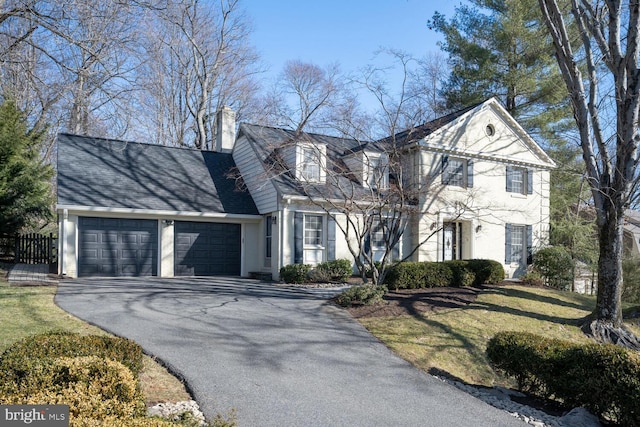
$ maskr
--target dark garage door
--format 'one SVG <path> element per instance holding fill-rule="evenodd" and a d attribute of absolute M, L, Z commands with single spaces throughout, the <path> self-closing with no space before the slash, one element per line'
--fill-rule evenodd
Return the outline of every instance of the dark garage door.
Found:
<path fill-rule="evenodd" d="M 179 276 L 205 276 L 226 275 L 239 276 L 241 268 L 241 224 L 191 222 L 175 221 L 175 253 L 174 275 Z"/>
<path fill-rule="evenodd" d="M 122 219 L 79 217 L 79 239 L 78 276 L 102 276 L 106 277 L 129 276 L 150 276 L 157 275 L 158 253 L 158 223 L 154 220 Z"/>

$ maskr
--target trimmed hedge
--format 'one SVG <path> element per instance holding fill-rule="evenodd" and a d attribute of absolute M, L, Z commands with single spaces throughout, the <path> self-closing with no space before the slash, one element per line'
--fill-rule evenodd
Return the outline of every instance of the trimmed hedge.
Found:
<path fill-rule="evenodd" d="M 119 362 L 128 368 L 137 376 L 142 368 L 143 353 L 141 347 L 133 341 L 124 338 L 92 335 L 83 336 L 75 333 L 61 332 L 53 332 L 28 337 L 12 345 L 0 357 L 0 382 L 10 380 L 6 375 L 10 372 L 18 373 L 28 371 L 30 362 L 39 359 L 66 357 L 94 356 Z"/>
<path fill-rule="evenodd" d="M 321 263 L 314 267 L 308 264 L 292 264 L 281 267 L 280 272 L 280 279 L 287 283 L 295 283 L 297 284 L 309 282 L 344 282 L 353 274 L 352 263 L 346 259 L 339 259 Z"/>
<path fill-rule="evenodd" d="M 439 262 L 405 262 L 396 264 L 391 267 L 385 279 L 385 283 L 388 287 L 396 290 L 441 287 L 458 287 L 476 285 L 487 283 L 497 283 L 504 280 L 505 274 L 503 266 L 498 261 L 475 259 L 473 260 L 462 260 Z"/>
<path fill-rule="evenodd" d="M 517 379 L 521 389 L 546 398 L 556 398 L 573 407 L 583 406 L 601 418 L 608 418 L 622 425 L 640 425 L 640 356 L 636 353 L 615 345 L 607 344 L 576 344 L 566 341 L 546 338 L 529 333 L 517 332 L 500 332 L 488 342 L 487 355 L 494 368 Z"/>

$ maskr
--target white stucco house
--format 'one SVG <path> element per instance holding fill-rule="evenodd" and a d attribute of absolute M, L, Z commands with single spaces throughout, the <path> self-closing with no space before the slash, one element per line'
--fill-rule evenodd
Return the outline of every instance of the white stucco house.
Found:
<path fill-rule="evenodd" d="M 523 274 L 532 251 L 547 242 L 549 222 L 549 174 L 555 163 L 494 98 L 377 142 L 367 142 L 242 123 L 236 128 L 233 111 L 225 109 L 218 113 L 218 127 L 215 151 L 204 151 L 61 134 L 58 138 L 59 273 L 69 277 L 88 276 L 156 275 L 165 277 L 211 275 L 249 276 L 257 273 L 277 278 L 280 267 L 295 263 L 315 263 L 340 258 L 354 259 L 343 231 L 348 218 L 340 209 L 348 198 L 354 203 L 401 187 L 411 189 L 410 213 L 403 233 L 389 255 L 392 259 L 429 260 L 487 258 L 502 262 L 510 278 Z M 367 237 L 367 250 L 381 250 L 379 230 Z"/>

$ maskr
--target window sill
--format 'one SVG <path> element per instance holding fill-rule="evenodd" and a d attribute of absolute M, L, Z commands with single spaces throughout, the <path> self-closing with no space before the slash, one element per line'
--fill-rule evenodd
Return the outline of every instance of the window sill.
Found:
<path fill-rule="evenodd" d="M 527 197 L 527 195 L 526 194 L 516 193 L 509 193 L 511 198 L 526 199 Z"/>

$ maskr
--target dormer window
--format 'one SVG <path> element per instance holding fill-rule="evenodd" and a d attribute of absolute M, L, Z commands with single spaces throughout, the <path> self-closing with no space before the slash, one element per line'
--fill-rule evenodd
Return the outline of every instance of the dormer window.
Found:
<path fill-rule="evenodd" d="M 323 146 L 318 146 L 307 144 L 302 144 L 297 146 L 297 178 L 303 181 L 310 182 L 324 182 L 325 178 L 326 154 L 326 148 Z"/>
<path fill-rule="evenodd" d="M 367 156 L 366 180 L 365 180 L 367 187 L 375 189 L 384 189 L 388 187 L 388 160 L 386 156 L 381 154 L 382 155 L 371 155 Z"/>

